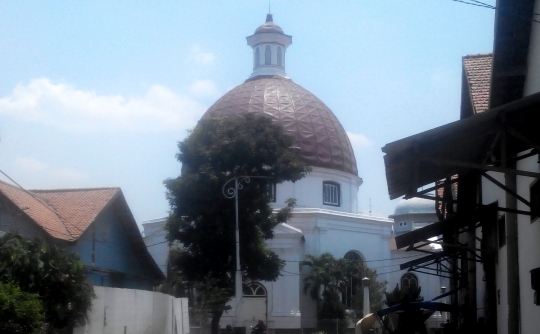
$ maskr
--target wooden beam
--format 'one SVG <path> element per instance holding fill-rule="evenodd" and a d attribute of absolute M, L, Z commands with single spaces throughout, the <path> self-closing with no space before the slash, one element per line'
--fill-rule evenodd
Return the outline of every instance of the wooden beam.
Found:
<path fill-rule="evenodd" d="M 527 138 L 517 131 L 511 127 L 509 126 L 507 129 L 508 133 L 519 140 L 537 150 L 538 151 L 540 151 L 540 145 L 537 144 Z"/>
<path fill-rule="evenodd" d="M 530 177 L 536 178 L 540 178 L 540 173 L 518 170 L 510 168 L 489 166 L 475 163 L 463 162 L 458 161 L 427 157 L 421 157 L 420 159 L 423 161 L 428 162 L 439 165 L 447 165 L 467 168 L 485 171 L 490 171 L 508 174 Z"/>
<path fill-rule="evenodd" d="M 503 184 L 488 174 L 484 172 L 481 175 L 505 191 L 511 194 L 523 203 L 529 207 L 531 207 L 531 206 L 530 202 L 526 200 L 526 199 L 514 192 Z"/>

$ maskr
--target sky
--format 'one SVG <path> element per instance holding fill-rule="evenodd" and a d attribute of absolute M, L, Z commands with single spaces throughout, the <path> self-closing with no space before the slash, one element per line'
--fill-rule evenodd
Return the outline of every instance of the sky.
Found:
<path fill-rule="evenodd" d="M 177 145 L 211 105 L 221 96 L 247 79 L 252 71 L 252 53 L 245 40 L 266 19 L 268 0 L 126 1 L 0 1 L 0 170 L 26 189 L 102 187 L 121 187 L 137 223 L 166 216 L 169 209 L 163 180 L 179 176 L 181 165 L 176 159 Z M 381 148 L 388 143 L 457 120 L 459 116 L 462 56 L 492 52 L 494 10 L 447 0 L 270 0 L 274 21 L 294 40 L 287 50 L 287 74 L 292 80 L 317 96 L 335 113 L 349 135 L 363 182 L 359 194 L 359 212 L 385 217 L 393 213 L 397 200 L 389 201 Z M 493 6 L 496 0 L 484 0 Z M 0 180 L 10 181 L 2 174 Z"/>

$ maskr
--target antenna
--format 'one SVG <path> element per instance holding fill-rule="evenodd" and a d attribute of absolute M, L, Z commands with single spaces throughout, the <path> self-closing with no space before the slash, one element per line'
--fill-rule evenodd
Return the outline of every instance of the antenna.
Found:
<path fill-rule="evenodd" d="M 269 10 L 268 12 L 270 15 L 271 11 L 271 0 L 269 0 Z"/>
<path fill-rule="evenodd" d="M 369 214 L 371 217 L 372 210 L 371 199 L 370 197 L 369 204 Z"/>

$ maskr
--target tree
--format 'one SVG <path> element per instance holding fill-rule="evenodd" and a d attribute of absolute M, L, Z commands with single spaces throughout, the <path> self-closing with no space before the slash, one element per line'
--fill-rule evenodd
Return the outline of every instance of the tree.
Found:
<path fill-rule="evenodd" d="M 270 205 L 271 198 L 267 194 L 268 183 L 280 183 L 286 181 L 298 181 L 311 170 L 292 148 L 294 140 L 284 132 L 283 128 L 264 115 L 257 117 L 249 114 L 239 118 L 211 119 L 202 119 L 185 140 L 179 143 L 177 158 L 182 164 L 182 174 L 178 178 L 165 180 L 171 212 L 167 225 L 169 242 L 177 241 L 183 246 L 174 264 L 175 270 L 185 276 L 181 279 L 202 294 L 217 290 L 224 297 L 215 302 L 209 311 L 212 317 L 212 333 L 217 334 L 219 321 L 225 309 L 225 303 L 232 297 L 235 275 L 235 203 L 223 195 L 222 188 L 229 179 L 242 176 L 256 176 L 272 178 L 252 178 L 243 182 L 243 188 L 238 192 L 241 270 L 244 281 L 275 281 L 284 265 L 277 255 L 266 247 L 265 240 L 273 237 L 273 229 L 277 224 L 285 222 L 291 217 L 295 200 L 289 200 L 285 208 L 274 214 Z"/>
<path fill-rule="evenodd" d="M 363 277 L 367 277 L 371 279 L 371 284 L 369 288 L 371 308 L 375 310 L 382 308 L 382 297 L 386 289 L 387 281 L 381 282 L 377 281 L 377 275 L 375 270 L 371 270 L 361 261 L 356 262 L 344 259 L 336 259 L 331 253 L 324 253 L 319 256 L 307 255 L 305 260 L 300 263 L 300 267 L 309 266 L 311 271 L 304 280 L 304 292 L 318 302 L 318 319 L 344 319 L 345 315 L 345 306 L 342 302 L 340 296 L 345 294 L 347 287 L 350 287 L 353 280 L 360 284 Z M 353 297 L 351 306 L 359 319 L 363 311 L 363 288 L 360 286 L 355 289 L 356 293 Z"/>
<path fill-rule="evenodd" d="M 407 287 L 408 286 L 402 286 L 401 289 L 397 283 L 396 287 L 390 292 L 385 293 L 386 300 L 385 303 L 389 306 L 393 306 L 399 304 L 413 302 L 419 302 L 424 300 L 421 295 L 421 288 L 415 285 Z"/>
<path fill-rule="evenodd" d="M 318 307 L 318 319 L 344 319 L 345 315 L 345 308 L 338 295 L 345 292 L 345 288 L 347 284 L 347 277 L 349 272 L 352 268 L 348 268 L 348 263 L 343 259 L 335 259 L 331 253 L 326 252 L 319 256 L 307 255 L 304 261 L 300 262 L 300 268 L 308 265 L 311 269 L 311 273 L 304 278 L 304 293 L 308 294 L 313 300 L 317 301 Z"/>
<path fill-rule="evenodd" d="M 382 309 L 384 304 L 384 297 L 386 293 L 387 281 L 381 281 L 377 280 L 377 270 L 371 269 L 364 265 L 362 265 L 362 269 L 359 276 L 359 280 L 367 276 L 370 280 L 369 292 L 370 304 L 370 310 L 372 313 Z M 355 312 L 357 319 L 358 320 L 365 316 L 363 313 L 363 301 L 364 291 L 361 287 L 357 292 L 357 294 L 353 297 L 352 306 Z"/>
<path fill-rule="evenodd" d="M 93 287 L 86 279 L 81 261 L 78 255 L 69 253 L 62 249 L 39 238 L 26 239 L 16 234 L 9 233 L 0 238 L 0 282 L 7 283 L 14 282 L 22 291 L 39 295 L 44 310 L 45 322 L 52 328 L 63 329 L 85 324 L 87 320 L 87 312 L 91 307 L 91 300 L 95 298 Z"/>
<path fill-rule="evenodd" d="M 0 333 L 21 334 L 38 334 L 44 325 L 44 317 L 41 302 L 38 295 L 21 291 L 19 287 L 13 283 L 0 283 Z"/>

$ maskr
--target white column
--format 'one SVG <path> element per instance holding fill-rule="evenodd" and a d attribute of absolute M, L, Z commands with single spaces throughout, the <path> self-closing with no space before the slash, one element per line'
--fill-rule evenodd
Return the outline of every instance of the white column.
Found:
<path fill-rule="evenodd" d="M 370 279 L 366 277 L 365 276 L 362 280 L 362 285 L 364 290 L 363 301 L 363 317 L 365 317 L 369 314 L 371 313 L 370 310 L 369 290 L 370 283 Z"/>

